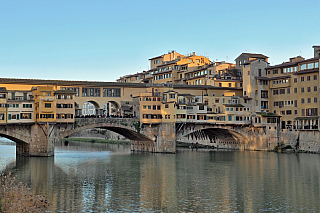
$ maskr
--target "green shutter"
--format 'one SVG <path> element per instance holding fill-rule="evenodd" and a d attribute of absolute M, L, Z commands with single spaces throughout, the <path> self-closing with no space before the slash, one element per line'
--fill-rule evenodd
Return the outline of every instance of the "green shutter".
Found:
<path fill-rule="evenodd" d="M 17 114 L 17 120 L 19 120 L 19 114 Z"/>
<path fill-rule="evenodd" d="M 8 115 L 8 120 L 11 120 L 11 114 Z"/>

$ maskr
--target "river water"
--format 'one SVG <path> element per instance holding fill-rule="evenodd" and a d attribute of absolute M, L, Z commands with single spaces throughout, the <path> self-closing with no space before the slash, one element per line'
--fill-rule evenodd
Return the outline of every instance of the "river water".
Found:
<path fill-rule="evenodd" d="M 320 212 L 320 155 L 310 154 L 282 154 L 270 152 L 213 151 L 205 150 L 179 150 L 177 154 L 163 154 L 131 153 L 130 146 L 70 142 L 66 144 L 62 143 L 56 145 L 54 157 L 32 157 L 28 158 L 15 155 L 15 144 L 5 139 L 0 138 L 0 172 L 12 171 L 19 181 L 23 182 L 36 191 L 37 194 L 45 195 L 51 204 L 50 211 L 55 212 Z"/>

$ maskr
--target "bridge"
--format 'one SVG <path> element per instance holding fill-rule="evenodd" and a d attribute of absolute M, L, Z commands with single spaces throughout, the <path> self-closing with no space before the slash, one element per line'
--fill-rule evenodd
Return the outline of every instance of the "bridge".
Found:
<path fill-rule="evenodd" d="M 39 123 L 0 125 L 0 136 L 4 137 L 16 142 L 16 153 L 28 156 L 54 156 L 54 144 L 74 133 L 83 130 L 96 128 L 109 130 L 118 133 L 131 140 L 131 150 L 135 151 L 167 153 L 176 153 L 176 141 L 206 144 L 212 146 L 219 148 L 227 148 L 247 150 L 264 149 L 277 142 L 270 137 L 265 128 L 258 128 L 247 125 L 228 125 L 200 123 L 166 123 L 146 124 L 140 123 L 139 119 L 129 118 L 77 118 L 74 123 Z"/>

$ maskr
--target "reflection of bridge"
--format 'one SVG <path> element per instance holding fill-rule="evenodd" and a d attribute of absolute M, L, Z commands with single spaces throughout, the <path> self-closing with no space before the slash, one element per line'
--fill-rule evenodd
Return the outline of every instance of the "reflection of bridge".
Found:
<path fill-rule="evenodd" d="M 43 123 L 21 124 L 6 125 L 0 126 L 0 136 L 10 139 L 16 142 L 17 146 L 17 154 L 36 156 L 50 156 L 54 155 L 54 143 L 76 132 L 86 129 L 98 128 L 110 130 L 122 135 L 131 140 L 131 150 L 137 151 L 176 153 L 176 141 L 188 141 L 197 142 L 202 141 L 211 143 L 216 146 L 240 149 L 245 149 L 266 148 L 269 143 L 276 142 L 266 136 L 266 132 L 260 129 L 249 126 L 231 125 L 221 125 L 194 123 L 168 123 L 146 124 L 141 124 L 138 119 L 120 118 L 77 118 L 75 123 L 66 123 L 62 124 L 58 123 Z"/>

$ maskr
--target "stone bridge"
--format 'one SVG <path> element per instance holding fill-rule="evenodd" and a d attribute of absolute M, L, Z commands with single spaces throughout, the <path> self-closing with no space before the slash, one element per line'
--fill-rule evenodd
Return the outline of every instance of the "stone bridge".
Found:
<path fill-rule="evenodd" d="M 118 133 L 131 140 L 131 151 L 138 151 L 168 153 L 176 153 L 176 141 L 194 143 L 198 143 L 219 148 L 227 148 L 252 150 L 257 149 L 266 149 L 277 143 L 276 136 L 274 133 L 267 132 L 266 128 L 259 128 L 246 125 L 224 125 L 201 123 L 168 123 L 140 124 L 139 119 L 125 118 L 77 118 L 75 123 L 36 123 L 22 124 L 0 125 L 0 136 L 5 137 L 15 142 L 17 154 L 32 156 L 50 156 L 54 155 L 54 146 L 55 142 L 59 141 L 78 131 L 96 128 L 109 130 Z"/>
<path fill-rule="evenodd" d="M 158 152 L 175 153 L 175 143 L 174 124 L 169 124 L 145 125 L 140 123 L 139 119 L 125 118 L 77 118 L 74 123 L 34 123 L 22 124 L 0 125 L 0 136 L 4 137 L 16 142 L 16 153 L 19 154 L 29 156 L 54 156 L 54 146 L 55 142 L 59 141 L 78 131 L 96 128 L 109 130 L 118 133 L 131 140 L 131 150 L 135 151 Z"/>
<path fill-rule="evenodd" d="M 241 125 L 233 124 L 227 125 L 223 124 L 193 123 L 176 123 L 176 138 L 177 142 L 185 142 L 189 143 L 196 144 L 206 145 L 210 147 L 243 150 L 263 150 L 270 149 L 277 145 L 278 141 L 277 132 L 275 131 L 268 131 L 267 128 L 262 126 L 258 127 L 254 127 L 251 125 Z"/>

